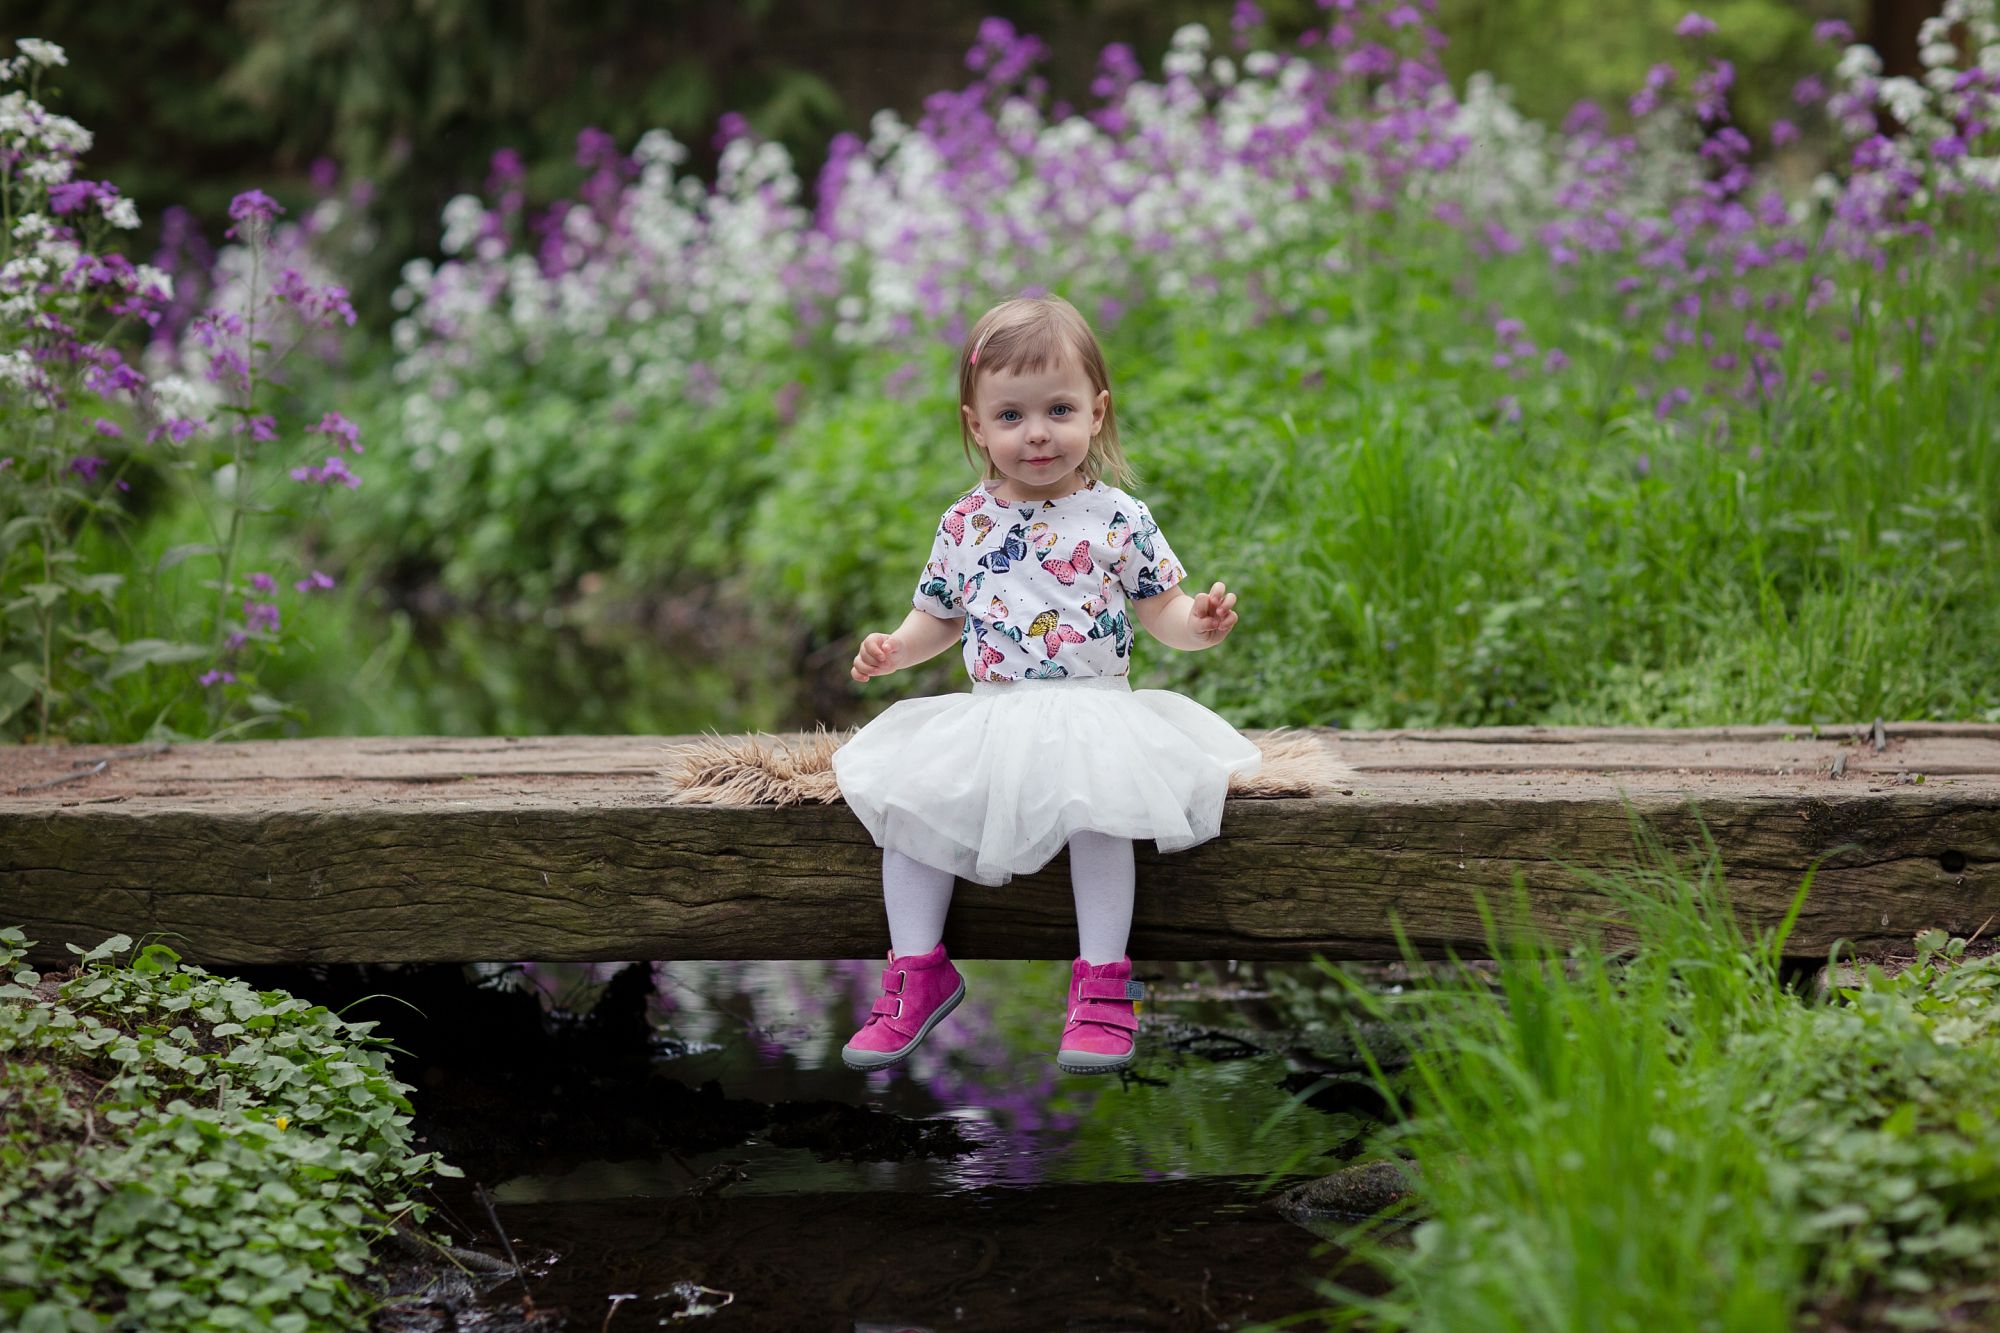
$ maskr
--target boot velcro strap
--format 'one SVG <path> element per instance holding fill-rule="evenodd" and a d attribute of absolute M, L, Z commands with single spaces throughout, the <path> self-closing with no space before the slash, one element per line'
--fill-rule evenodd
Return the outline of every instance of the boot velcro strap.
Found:
<path fill-rule="evenodd" d="M 1085 1002 L 1079 1004 L 1072 1010 L 1069 1021 L 1069 1027 L 1087 1023 L 1136 1032 L 1139 1026 L 1136 1015 L 1126 1008 L 1101 1002 Z"/>
<path fill-rule="evenodd" d="M 1082 1001 L 1097 1000 L 1122 1001 L 1135 1001 L 1144 998 L 1145 988 L 1142 982 L 1102 978 L 1086 978 L 1079 983 L 1078 999 Z"/>
<path fill-rule="evenodd" d="M 893 996 L 885 995 L 877 998 L 872 1007 L 871 1013 L 893 1019 L 900 1019 L 903 1011 L 903 997 L 899 995 Z"/>

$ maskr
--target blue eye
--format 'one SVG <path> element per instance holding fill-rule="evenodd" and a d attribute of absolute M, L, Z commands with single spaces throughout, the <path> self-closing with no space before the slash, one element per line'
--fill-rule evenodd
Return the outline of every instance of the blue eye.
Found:
<path fill-rule="evenodd" d="M 1058 413 L 1069 414 L 1074 410 L 1065 404 L 1059 404 L 1052 410 Z"/>
<path fill-rule="evenodd" d="M 1007 409 L 999 414 L 999 420 L 1006 422 L 1018 417 L 1019 413 L 1011 409 Z"/>

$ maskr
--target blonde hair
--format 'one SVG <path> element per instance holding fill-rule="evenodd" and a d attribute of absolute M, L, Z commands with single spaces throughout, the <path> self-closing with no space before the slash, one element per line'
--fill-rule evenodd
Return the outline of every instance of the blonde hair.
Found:
<path fill-rule="evenodd" d="M 1103 352 L 1087 321 L 1068 301 L 1054 295 L 1011 299 L 989 309 L 969 330 L 959 358 L 959 399 L 962 442 L 968 461 L 983 471 L 985 480 L 997 480 L 1001 474 L 978 449 L 964 412 L 972 405 L 978 375 L 994 371 L 1034 372 L 1075 361 L 1090 380 L 1093 393 L 1111 388 Z M 1120 446 L 1114 403 L 1108 403 L 1101 428 L 1092 439 L 1080 470 L 1089 481 L 1109 480 L 1120 487 L 1131 487 L 1138 481 Z"/>

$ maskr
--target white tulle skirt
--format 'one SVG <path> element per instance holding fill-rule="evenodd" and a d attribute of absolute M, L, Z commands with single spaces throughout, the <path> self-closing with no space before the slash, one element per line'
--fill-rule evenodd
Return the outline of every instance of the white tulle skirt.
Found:
<path fill-rule="evenodd" d="M 1154 842 L 1162 853 L 1183 849 L 1217 836 L 1230 775 L 1255 773 L 1262 759 L 1258 747 L 1211 710 L 1173 690 L 1133 690 L 1126 676 L 973 683 L 969 693 L 898 700 L 831 756 L 841 793 L 877 843 L 976 883 L 996 886 L 1041 868 L 1081 829 Z"/>

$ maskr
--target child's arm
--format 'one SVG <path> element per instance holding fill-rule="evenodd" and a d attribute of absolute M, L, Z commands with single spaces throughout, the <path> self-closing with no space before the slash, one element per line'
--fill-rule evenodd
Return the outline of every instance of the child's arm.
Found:
<path fill-rule="evenodd" d="M 1152 636 L 1171 647 L 1188 651 L 1209 648 L 1222 641 L 1233 628 L 1238 618 L 1233 608 L 1237 595 L 1226 592 L 1224 583 L 1217 581 L 1210 590 L 1188 597 L 1178 584 L 1161 594 L 1131 602 L 1138 620 Z"/>
<path fill-rule="evenodd" d="M 958 641 L 963 633 L 964 614 L 950 618 L 941 618 L 913 608 L 900 627 L 891 634 L 872 633 L 864 637 L 851 672 L 853 679 L 860 681 L 922 663 Z"/>

